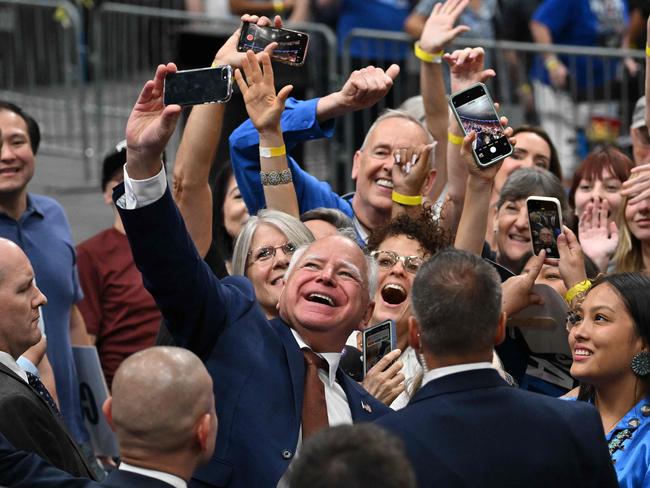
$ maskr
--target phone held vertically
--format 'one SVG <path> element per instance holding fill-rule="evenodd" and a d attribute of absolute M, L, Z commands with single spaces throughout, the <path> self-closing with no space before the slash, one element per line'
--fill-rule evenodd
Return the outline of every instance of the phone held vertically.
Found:
<path fill-rule="evenodd" d="M 450 95 L 449 102 L 455 116 L 465 135 L 473 131 L 477 134 L 472 146 L 475 161 L 479 167 L 487 167 L 495 164 L 511 154 L 513 149 L 505 135 L 493 102 L 485 85 L 480 82 L 466 89 Z"/>
<path fill-rule="evenodd" d="M 267 26 L 260 26 L 256 24 L 247 22 L 243 22 L 241 28 L 241 33 L 237 48 L 241 52 L 251 50 L 256 53 L 263 51 L 270 43 L 276 42 L 278 45 L 271 56 L 272 60 L 295 66 L 300 66 L 304 64 L 309 42 L 309 35 L 303 32 Z"/>
<path fill-rule="evenodd" d="M 164 88 L 164 104 L 193 105 L 208 103 L 225 103 L 231 98 L 233 78 L 231 66 L 225 65 L 212 68 L 205 68 L 180 71 L 168 74 L 165 79 Z"/>
<path fill-rule="evenodd" d="M 364 371 L 364 375 L 382 358 L 396 347 L 396 343 L 397 339 L 396 334 L 395 322 L 391 320 L 386 320 L 366 329 L 362 333 L 362 348 Z"/>
<path fill-rule="evenodd" d="M 534 255 L 538 255 L 542 250 L 546 250 L 546 257 L 559 259 L 559 254 L 557 244 L 557 239 L 562 231 L 562 216 L 560 203 L 557 198 L 536 196 L 532 196 L 526 199 L 528 214 L 531 241 Z"/>

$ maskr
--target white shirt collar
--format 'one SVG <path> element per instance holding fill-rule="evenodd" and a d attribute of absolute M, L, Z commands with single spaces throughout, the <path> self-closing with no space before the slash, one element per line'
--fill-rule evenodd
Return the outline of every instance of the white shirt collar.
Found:
<path fill-rule="evenodd" d="M 341 356 L 341 352 L 335 353 L 337 352 L 323 353 L 312 351 L 319 356 L 326 360 L 329 366 L 328 378 L 329 386 L 332 387 L 336 381 L 336 374 L 339 364 Z M 293 329 L 290 329 L 295 338 L 298 345 L 301 349 L 306 348 L 313 350 L 309 345 L 307 345 L 300 335 Z"/>
<path fill-rule="evenodd" d="M 8 368 L 22 379 L 27 383 L 28 383 L 27 373 L 20 367 L 12 356 L 4 351 L 0 351 L 0 362 Z"/>
<path fill-rule="evenodd" d="M 152 478 L 154 478 L 169 484 L 175 488 L 187 488 L 187 483 L 181 478 L 172 474 L 150 469 L 133 466 L 121 461 L 119 469 L 124 471 L 131 472 Z"/>
<path fill-rule="evenodd" d="M 461 372 L 482 369 L 495 369 L 491 362 L 479 362 L 477 363 L 469 363 L 437 368 L 428 371 L 423 375 L 422 386 L 436 379 L 449 375 Z"/>

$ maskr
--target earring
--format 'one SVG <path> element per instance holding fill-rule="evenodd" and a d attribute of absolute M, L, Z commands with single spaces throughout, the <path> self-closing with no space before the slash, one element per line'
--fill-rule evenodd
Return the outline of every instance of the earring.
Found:
<path fill-rule="evenodd" d="M 650 352 L 646 351 L 641 351 L 633 356 L 631 363 L 631 368 L 635 375 L 642 377 L 647 377 L 650 373 Z"/>

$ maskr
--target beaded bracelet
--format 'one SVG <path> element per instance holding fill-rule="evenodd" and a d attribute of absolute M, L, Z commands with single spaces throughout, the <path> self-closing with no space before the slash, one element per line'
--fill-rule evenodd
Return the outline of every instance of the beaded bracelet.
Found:
<path fill-rule="evenodd" d="M 275 186 L 290 183 L 292 182 L 292 172 L 288 168 L 280 172 L 276 171 L 264 172 L 262 171 L 260 172 L 261 182 L 263 186 Z"/>

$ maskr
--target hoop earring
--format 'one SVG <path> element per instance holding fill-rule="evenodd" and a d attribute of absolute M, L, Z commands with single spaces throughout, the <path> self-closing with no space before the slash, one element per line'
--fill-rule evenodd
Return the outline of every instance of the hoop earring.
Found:
<path fill-rule="evenodd" d="M 634 374 L 640 377 L 647 377 L 650 373 L 650 352 L 646 351 L 641 351 L 633 356 L 631 363 L 631 368 Z"/>

